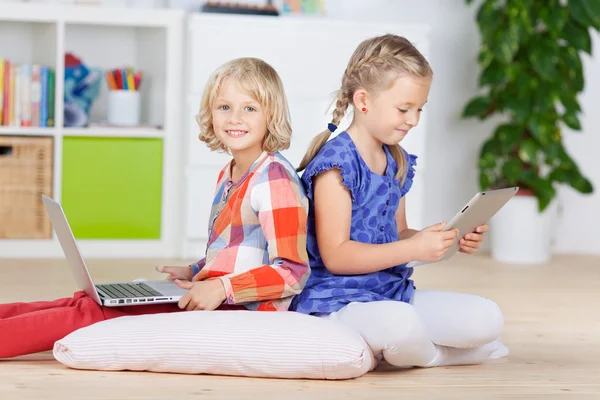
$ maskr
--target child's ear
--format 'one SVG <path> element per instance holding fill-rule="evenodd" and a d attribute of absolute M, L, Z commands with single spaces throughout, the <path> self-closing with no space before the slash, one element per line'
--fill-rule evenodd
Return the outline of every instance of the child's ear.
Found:
<path fill-rule="evenodd" d="M 354 93 L 353 98 L 353 102 L 355 109 L 359 110 L 363 108 L 367 107 L 367 101 L 368 93 L 363 89 L 359 89 Z"/>

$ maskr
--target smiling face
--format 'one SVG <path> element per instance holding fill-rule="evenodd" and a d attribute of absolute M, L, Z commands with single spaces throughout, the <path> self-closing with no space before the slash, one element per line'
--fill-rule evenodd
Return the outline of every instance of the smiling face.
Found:
<path fill-rule="evenodd" d="M 238 58 L 226 62 L 213 72 L 207 82 L 203 93 L 199 112 L 196 117 L 200 130 L 199 139 L 213 151 L 226 151 L 238 159 L 237 155 L 242 157 L 235 162 L 243 160 L 249 161 L 253 156 L 258 157 L 261 152 L 274 153 L 289 148 L 292 133 L 288 106 L 282 81 L 276 71 L 266 62 L 257 58 Z"/>
<path fill-rule="evenodd" d="M 247 153 L 258 154 L 262 153 L 263 142 L 267 132 L 267 116 L 260 103 L 242 89 L 235 79 L 228 77 L 221 83 L 212 108 L 212 121 L 215 134 L 218 139 L 231 153 L 234 157 L 238 154 Z"/>
<path fill-rule="evenodd" d="M 402 141 L 409 131 L 418 124 L 423 107 L 427 101 L 431 83 L 431 78 L 419 78 L 406 75 L 401 75 L 394 80 L 391 86 L 387 89 L 365 96 L 365 106 L 368 111 L 363 115 L 362 122 L 370 133 L 380 142 L 389 145 L 394 145 Z"/>

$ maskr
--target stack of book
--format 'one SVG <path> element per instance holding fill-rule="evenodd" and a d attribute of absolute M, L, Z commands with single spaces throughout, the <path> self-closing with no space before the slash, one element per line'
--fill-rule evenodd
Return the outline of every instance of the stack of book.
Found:
<path fill-rule="evenodd" d="M 0 126 L 23 127 L 53 127 L 55 122 L 54 108 L 55 98 L 55 71 L 50 67 L 38 64 L 16 64 L 6 59 L 0 58 Z"/>

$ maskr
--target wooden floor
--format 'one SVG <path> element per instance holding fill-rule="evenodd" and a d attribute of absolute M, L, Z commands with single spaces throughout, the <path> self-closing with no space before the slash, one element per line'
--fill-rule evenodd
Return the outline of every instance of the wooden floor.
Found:
<path fill-rule="evenodd" d="M 176 399 L 199 398 L 237 399 L 248 398 L 274 399 L 295 398 L 325 399 L 392 398 L 420 399 L 509 398 L 600 398 L 600 257 L 580 256 L 556 256 L 550 265 L 532 267 L 499 265 L 485 256 L 461 256 L 447 263 L 422 267 L 415 272 L 418 288 L 469 292 L 489 297 L 498 303 L 504 311 L 506 322 L 504 340 L 512 352 L 508 359 L 481 366 L 396 370 L 385 367 L 356 380 L 344 381 L 301 381 L 123 372 L 99 372 L 70 370 L 53 360 L 50 354 L 37 355 L 15 361 L 0 361 L 0 399 Z M 42 300 L 70 295 L 75 289 L 73 280 L 63 260 L 48 261 L 0 260 L 0 302 Z M 89 264 L 96 281 L 159 277 L 152 267 L 158 260 L 140 261 L 94 261 Z"/>

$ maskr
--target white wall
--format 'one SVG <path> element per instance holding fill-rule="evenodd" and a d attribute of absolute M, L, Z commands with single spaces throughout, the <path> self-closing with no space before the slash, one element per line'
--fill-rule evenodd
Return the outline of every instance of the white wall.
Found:
<path fill-rule="evenodd" d="M 328 15 L 332 18 L 342 19 L 404 23 L 425 23 L 431 26 L 429 61 L 434 71 L 434 80 L 428 104 L 425 108 L 428 118 L 427 172 L 429 181 L 426 186 L 425 223 L 433 223 L 450 218 L 478 189 L 477 158 L 480 144 L 491 132 L 496 124 L 491 120 L 483 123 L 473 120 L 460 120 L 460 113 L 470 97 L 477 92 L 479 69 L 476 63 L 480 40 L 475 18 L 476 6 L 467 7 L 464 0 L 430 0 L 425 3 L 406 0 L 327 0 Z M 586 89 L 579 100 L 584 113 L 581 118 L 583 133 L 565 132 L 567 146 L 573 157 L 595 186 L 596 192 L 588 197 L 580 195 L 568 188 L 561 189 L 559 198 L 562 206 L 555 247 L 557 252 L 575 252 L 600 253 L 600 163 L 596 158 L 600 148 L 600 113 L 596 112 L 600 99 L 600 35 L 594 35 L 594 54 L 599 55 L 595 60 L 585 59 Z"/>
<path fill-rule="evenodd" d="M 565 132 L 566 144 L 568 150 L 583 172 L 594 184 L 595 192 L 591 195 L 583 196 L 569 188 L 560 189 L 560 197 L 562 210 L 556 240 L 556 252 L 573 252 L 600 253 L 600 159 L 598 155 L 600 151 L 600 115 L 599 111 L 600 97 L 600 34 L 596 33 L 593 35 L 593 44 L 592 57 L 585 55 L 584 60 L 585 88 L 580 97 L 580 104 L 583 111 L 580 117 L 582 125 L 582 132 Z"/>
<path fill-rule="evenodd" d="M 429 0 L 422 2 L 411 0 L 326 0 L 329 18 L 337 19 L 404 24 L 427 24 L 431 26 L 429 59 L 435 75 L 429 102 L 425 109 L 428 116 L 427 136 L 427 184 L 424 188 L 427 200 L 424 206 L 427 213 L 424 223 L 428 224 L 449 218 L 478 190 L 476 165 L 480 144 L 489 136 L 495 125 L 493 121 L 480 122 L 473 120 L 460 120 L 460 113 L 466 103 L 477 91 L 477 82 L 479 71 L 476 60 L 479 49 L 479 34 L 475 21 L 476 6 L 467 7 L 464 0 Z M 597 191 L 593 195 L 583 196 L 566 187 L 560 190 L 559 197 L 561 212 L 557 227 L 555 248 L 557 252 L 573 252 L 600 253 L 600 160 L 595 157 L 600 148 L 600 115 L 597 111 L 600 100 L 600 35 L 595 33 L 593 47 L 594 60 L 584 57 L 586 87 L 579 99 L 584 112 L 581 117 L 583 133 L 565 132 L 567 147 L 582 170 L 592 181 Z M 169 0 L 175 3 L 194 3 L 187 0 Z"/>

